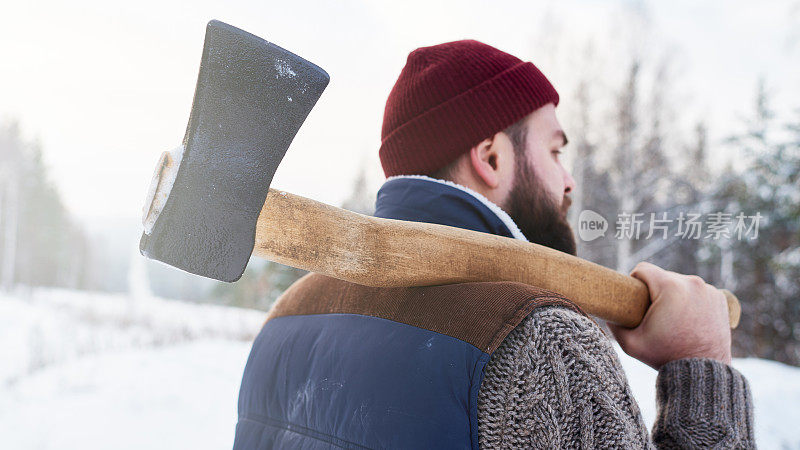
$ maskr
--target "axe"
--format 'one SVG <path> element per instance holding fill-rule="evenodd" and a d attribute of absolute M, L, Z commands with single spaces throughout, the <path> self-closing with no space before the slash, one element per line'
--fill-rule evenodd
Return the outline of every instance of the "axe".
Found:
<path fill-rule="evenodd" d="M 484 281 L 511 281 L 525 283 L 560 293 L 591 314 L 620 325 L 634 327 L 641 321 L 650 303 L 647 286 L 639 280 L 585 260 L 546 247 L 509 238 L 442 225 L 385 219 L 362 215 L 271 188 L 269 183 L 296 133 L 327 85 L 330 77 L 323 69 L 265 40 L 219 21 L 208 22 L 200 69 L 187 129 L 181 147 L 161 155 L 145 204 L 140 250 L 143 255 L 198 275 L 232 283 L 241 276 L 251 255 L 351 282 L 376 287 L 421 286 Z M 726 291 L 731 328 L 738 324 L 741 306 L 734 295 Z"/>

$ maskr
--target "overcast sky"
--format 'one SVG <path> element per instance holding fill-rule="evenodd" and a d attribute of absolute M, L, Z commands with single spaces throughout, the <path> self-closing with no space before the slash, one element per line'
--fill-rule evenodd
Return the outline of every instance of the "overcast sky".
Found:
<path fill-rule="evenodd" d="M 563 43 L 595 40 L 598 53 L 612 54 L 619 50 L 605 39 L 623 27 L 630 2 L 561 0 L 557 2 L 421 1 L 212 1 L 177 2 L 145 0 L 120 4 L 110 1 L 4 1 L 0 6 L 0 119 L 19 119 L 27 138 L 41 141 L 49 170 L 71 211 L 83 221 L 99 217 L 129 217 L 138 215 L 158 155 L 180 143 L 188 120 L 207 20 L 215 18 L 251 32 L 292 51 L 323 67 L 331 76 L 331 83 L 298 135 L 276 175 L 273 186 L 336 205 L 350 192 L 352 179 L 363 161 L 377 185 L 382 177 L 377 155 L 384 102 L 409 52 L 416 47 L 473 37 L 536 63 L 557 87 L 568 84 L 563 66 L 555 67 L 552 49 L 569 50 Z M 675 0 L 644 5 L 654 48 L 666 49 L 675 55 L 675 91 L 684 93 L 690 117 L 706 119 L 716 140 L 734 129 L 738 116 L 749 110 L 757 77 L 764 75 L 780 112 L 800 105 L 800 6 L 793 0 L 768 2 Z M 580 64 L 580 55 L 569 55 L 573 64 Z"/>

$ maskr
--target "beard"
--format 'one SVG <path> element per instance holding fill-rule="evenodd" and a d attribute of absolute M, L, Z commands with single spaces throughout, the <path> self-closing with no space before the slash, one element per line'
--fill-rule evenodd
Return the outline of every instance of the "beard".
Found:
<path fill-rule="evenodd" d="M 535 175 L 533 169 L 524 157 L 515 156 L 516 162 L 516 167 L 514 184 L 507 200 L 505 209 L 528 240 L 572 255 L 576 255 L 576 241 L 570 225 L 567 220 L 567 212 L 571 204 L 571 199 L 565 194 L 560 208 Z"/>

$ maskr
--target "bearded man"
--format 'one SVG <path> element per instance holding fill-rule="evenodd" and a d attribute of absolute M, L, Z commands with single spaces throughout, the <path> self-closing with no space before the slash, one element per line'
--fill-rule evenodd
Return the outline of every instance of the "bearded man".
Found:
<path fill-rule="evenodd" d="M 611 328 L 625 352 L 657 369 L 657 421 L 649 435 L 611 342 L 597 324 L 564 296 L 518 283 L 468 283 L 420 288 L 367 288 L 312 273 L 297 282 L 277 301 L 254 345 L 243 376 L 234 448 L 707 448 L 754 448 L 751 398 L 745 377 L 731 367 L 730 334 L 724 295 L 698 277 L 669 272 L 642 262 L 631 273 L 648 285 L 653 303 L 637 329 Z M 555 89 L 535 66 L 478 41 L 458 41 L 414 50 L 387 100 L 379 155 L 387 179 L 377 195 L 376 217 L 444 224 L 537 243 L 575 255 L 575 239 L 566 217 L 575 183 L 558 157 L 567 140 L 554 112 L 560 100 Z"/>

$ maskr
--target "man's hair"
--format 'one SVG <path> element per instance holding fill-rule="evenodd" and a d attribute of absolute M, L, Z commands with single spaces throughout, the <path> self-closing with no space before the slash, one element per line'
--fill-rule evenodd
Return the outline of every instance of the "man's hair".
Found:
<path fill-rule="evenodd" d="M 527 136 L 524 117 L 511 125 L 502 131 L 507 135 L 512 143 L 517 162 L 524 155 Z M 445 180 L 454 181 L 454 179 L 458 163 L 461 161 L 465 154 L 463 154 L 447 165 L 427 175 L 433 178 Z"/>

